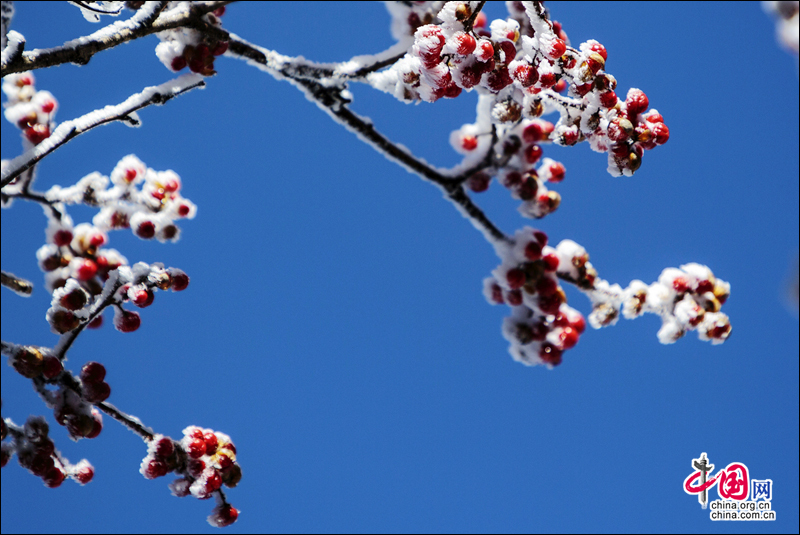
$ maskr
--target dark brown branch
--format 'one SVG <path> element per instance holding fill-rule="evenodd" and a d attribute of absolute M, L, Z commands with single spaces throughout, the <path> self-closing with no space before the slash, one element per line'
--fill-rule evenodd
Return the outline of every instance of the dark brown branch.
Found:
<path fill-rule="evenodd" d="M 84 65 L 97 53 L 127 42 L 158 32 L 188 26 L 205 14 L 231 3 L 227 1 L 193 4 L 191 8 L 164 21 L 159 18 L 168 2 L 161 2 L 150 16 L 135 21 L 137 14 L 128 20 L 131 26 L 120 29 L 114 28 L 111 36 L 106 35 L 114 25 L 110 25 L 80 40 L 80 44 L 66 43 L 60 47 L 26 52 L 7 64 L 2 65 L 2 78 L 9 74 L 39 69 L 69 63 Z"/>
<path fill-rule="evenodd" d="M 175 97 L 188 91 L 206 85 L 202 79 L 196 83 L 182 88 L 171 93 L 156 91 L 147 99 L 137 103 L 135 97 L 142 94 L 137 94 L 117 106 L 123 107 L 119 112 L 102 118 L 98 120 L 95 119 L 97 112 L 91 112 L 77 119 L 63 123 L 43 143 L 11 161 L 4 170 L 0 186 L 5 186 L 22 173 L 62 146 L 75 137 L 98 126 L 117 121 L 129 122 L 134 125 L 138 125 L 139 121 L 130 115 L 136 111 L 154 104 L 159 105 L 163 104 Z M 125 102 L 134 98 L 134 102 L 125 107 Z M 47 147 L 45 150 L 40 150 L 41 145 Z M 148 88 L 144 91 L 151 90 L 155 88 Z"/>
<path fill-rule="evenodd" d="M 33 284 L 29 281 L 5 271 L 0 271 L 0 284 L 19 294 L 26 296 L 31 295 L 33 288 Z"/>

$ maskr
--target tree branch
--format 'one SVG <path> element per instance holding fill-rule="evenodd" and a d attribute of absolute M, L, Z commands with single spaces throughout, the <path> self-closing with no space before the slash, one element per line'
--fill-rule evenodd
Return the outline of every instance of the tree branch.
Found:
<path fill-rule="evenodd" d="M 204 87 L 205 83 L 199 74 L 187 74 L 158 86 L 146 87 L 141 93 L 135 94 L 116 106 L 107 106 L 100 110 L 96 110 L 76 119 L 63 123 L 54 130 L 50 137 L 9 162 L 2 172 L 0 187 L 5 186 L 22 173 L 40 161 L 46 156 L 75 137 L 98 126 L 116 121 L 128 122 L 133 126 L 139 126 L 139 121 L 135 111 L 154 104 L 160 105 L 183 93 L 198 87 Z"/>

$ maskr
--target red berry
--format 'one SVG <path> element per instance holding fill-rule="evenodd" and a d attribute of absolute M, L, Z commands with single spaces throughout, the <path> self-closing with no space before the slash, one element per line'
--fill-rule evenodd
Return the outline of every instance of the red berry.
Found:
<path fill-rule="evenodd" d="M 478 28 L 483 28 L 486 26 L 487 22 L 487 18 L 486 14 L 482 10 L 477 16 L 473 24 L 473 27 Z"/>
<path fill-rule="evenodd" d="M 579 135 L 576 128 L 570 128 L 565 130 L 562 136 L 562 140 L 564 145 L 569 146 L 574 145 L 577 143 Z"/>
<path fill-rule="evenodd" d="M 578 341 L 579 337 L 579 333 L 571 327 L 565 327 L 559 335 L 559 339 L 564 350 L 565 349 L 570 349 L 576 345 Z"/>
<path fill-rule="evenodd" d="M 714 285 L 711 281 L 707 280 L 702 280 L 697 283 L 696 293 L 701 294 L 708 292 L 713 292 Z"/>
<path fill-rule="evenodd" d="M 136 235 L 143 239 L 152 239 L 155 235 L 155 225 L 150 221 L 145 221 L 140 223 L 136 230 Z"/>
<path fill-rule="evenodd" d="M 452 82 L 445 88 L 443 96 L 446 98 L 455 98 L 461 94 L 462 88 Z"/>
<path fill-rule="evenodd" d="M 530 241 L 526 247 L 524 253 L 526 258 L 532 261 L 535 261 L 541 258 L 542 246 L 536 241 Z"/>
<path fill-rule="evenodd" d="M 468 55 L 475 51 L 477 44 L 475 38 L 471 35 L 461 31 L 454 33 L 453 38 L 456 43 L 456 52 L 461 55 Z"/>
<path fill-rule="evenodd" d="M 74 311 L 83 308 L 88 302 L 88 294 L 81 288 L 75 288 L 75 289 L 61 297 L 59 301 L 60 305 L 69 310 Z"/>
<path fill-rule="evenodd" d="M 60 469 L 54 466 L 55 467 L 50 468 L 44 476 L 43 479 L 45 485 L 50 488 L 56 488 L 60 486 L 64 480 L 66 476 L 64 472 Z"/>
<path fill-rule="evenodd" d="M 217 44 L 211 53 L 215 56 L 219 56 L 224 54 L 227 50 L 230 44 L 226 41 L 222 41 L 218 43 Z"/>
<path fill-rule="evenodd" d="M 87 363 L 82 367 L 80 375 L 81 380 L 85 383 L 92 384 L 98 384 L 104 381 L 106 373 L 106 369 L 101 363 L 92 361 Z"/>
<path fill-rule="evenodd" d="M 53 243 L 57 246 L 65 246 L 69 244 L 73 238 L 73 233 L 69 230 L 63 229 L 56 232 L 53 236 Z"/>
<path fill-rule="evenodd" d="M 558 81 L 553 88 L 553 90 L 560 93 L 564 91 L 568 87 L 566 82 L 563 78 L 558 80 Z"/>
<path fill-rule="evenodd" d="M 491 288 L 491 299 L 493 303 L 498 304 L 503 304 L 504 300 L 502 288 L 498 284 L 493 284 Z"/>
<path fill-rule="evenodd" d="M 103 315 L 99 315 L 87 325 L 87 328 L 93 329 L 97 329 L 101 327 L 103 323 Z"/>
<path fill-rule="evenodd" d="M 618 97 L 614 91 L 607 91 L 600 94 L 600 97 L 599 97 L 601 105 L 606 108 L 611 108 L 615 106 L 618 101 Z"/>
<path fill-rule="evenodd" d="M 57 357 L 53 356 L 45 356 L 42 363 L 42 372 L 43 376 L 47 379 L 53 379 L 57 377 L 63 370 L 63 365 Z"/>
<path fill-rule="evenodd" d="M 25 130 L 25 136 L 32 144 L 37 145 L 49 137 L 51 133 L 48 125 L 40 124 L 35 124 Z"/>
<path fill-rule="evenodd" d="M 98 383 L 89 383 L 84 386 L 84 399 L 90 403 L 99 403 L 104 401 L 109 397 L 111 392 L 110 385 L 105 382 L 100 382 Z"/>
<path fill-rule="evenodd" d="M 476 137 L 471 135 L 461 137 L 461 147 L 467 151 L 471 151 L 478 147 L 478 141 Z"/>
<path fill-rule="evenodd" d="M 139 313 L 123 310 L 116 314 L 114 319 L 115 327 L 118 330 L 122 332 L 131 332 L 135 331 L 140 327 L 141 321 Z"/>
<path fill-rule="evenodd" d="M 566 45 L 563 40 L 556 38 L 553 44 L 549 54 L 551 58 L 556 59 L 561 57 L 566 51 Z"/>
<path fill-rule="evenodd" d="M 213 14 L 218 17 L 220 17 L 224 15 L 226 11 L 226 7 L 224 6 L 220 7 L 213 11 Z"/>
<path fill-rule="evenodd" d="M 83 466 L 74 473 L 73 476 L 81 485 L 85 485 L 92 480 L 94 473 L 94 469 L 90 466 Z"/>
<path fill-rule="evenodd" d="M 93 409 L 92 427 L 90 431 L 84 437 L 90 439 L 95 438 L 99 435 L 102 430 L 103 426 L 102 421 L 100 418 L 99 413 L 97 415 L 95 409 Z"/>
<path fill-rule="evenodd" d="M 516 289 L 520 288 L 524 285 L 526 281 L 526 277 L 524 271 L 518 268 L 513 268 L 507 272 L 506 277 L 508 284 L 511 289 Z"/>
<path fill-rule="evenodd" d="M 578 96 L 582 97 L 589 93 L 592 90 L 593 86 L 590 82 L 585 84 L 577 85 L 573 89 Z"/>
<path fill-rule="evenodd" d="M 158 459 L 153 459 L 148 462 L 144 472 L 143 476 L 149 479 L 153 479 L 164 476 L 168 473 L 168 469 L 165 463 Z"/>
<path fill-rule="evenodd" d="M 205 441 L 206 451 L 205 449 L 207 455 L 212 455 L 216 452 L 218 444 L 218 440 L 216 435 L 212 432 L 208 432 L 203 434 L 204 443 Z"/>
<path fill-rule="evenodd" d="M 540 75 L 539 82 L 542 88 L 546 89 L 551 87 L 557 83 L 558 79 L 555 73 L 549 72 Z"/>
<path fill-rule="evenodd" d="M 75 274 L 78 279 L 83 281 L 87 281 L 91 279 L 96 275 L 97 271 L 97 264 L 93 260 L 89 259 L 84 259 L 77 269 Z"/>
<path fill-rule="evenodd" d="M 673 287 L 676 292 L 681 293 L 686 292 L 689 288 L 688 282 L 685 277 L 678 276 L 674 279 L 673 283 Z"/>
<path fill-rule="evenodd" d="M 604 58 L 600 54 L 596 53 L 591 53 L 587 58 L 587 67 L 589 68 L 593 75 L 595 75 L 604 68 L 605 62 Z"/>
<path fill-rule="evenodd" d="M 535 164 L 541 157 L 543 153 L 542 148 L 538 145 L 534 144 L 534 145 L 527 146 L 524 150 L 524 154 L 526 161 L 530 164 Z"/>
<path fill-rule="evenodd" d="M 601 57 L 602 55 L 603 60 L 607 60 L 607 52 L 605 48 L 602 44 L 598 43 L 594 43 L 589 46 L 591 51 L 598 53 Z"/>
<path fill-rule="evenodd" d="M 468 187 L 474 192 L 479 193 L 485 191 L 489 188 L 491 177 L 486 173 L 482 172 L 478 172 L 470 177 L 467 182 Z"/>
<path fill-rule="evenodd" d="M 521 291 L 518 289 L 509 291 L 506 295 L 506 300 L 510 306 L 520 306 L 523 302 L 523 297 Z"/>
<path fill-rule="evenodd" d="M 551 277 L 543 276 L 537 281 L 536 285 L 536 289 L 540 296 L 545 297 L 550 296 L 556 293 L 558 286 L 556 282 Z"/>
<path fill-rule="evenodd" d="M 77 328 L 80 324 L 80 319 L 71 312 L 66 310 L 57 310 L 50 316 L 50 322 L 54 330 L 60 334 L 63 334 Z"/>
<path fill-rule="evenodd" d="M 190 442 L 186 448 L 187 454 L 192 458 L 197 459 L 203 456 L 206 452 L 206 447 L 205 442 L 202 437 L 199 439 L 195 438 Z"/>
<path fill-rule="evenodd" d="M 220 527 L 226 527 L 236 522 L 239 513 L 238 510 L 233 507 L 229 504 L 223 504 L 211 515 L 209 517 L 209 521 L 213 526 Z"/>
<path fill-rule="evenodd" d="M 182 56 L 177 56 L 172 59 L 170 66 L 173 71 L 177 72 L 181 70 L 187 66 L 187 60 Z"/>
<path fill-rule="evenodd" d="M 197 459 L 190 459 L 187 463 L 187 470 L 190 475 L 195 478 L 199 478 L 202 474 L 205 469 L 205 462 L 201 460 Z"/>
<path fill-rule="evenodd" d="M 539 356 L 544 362 L 553 366 L 559 365 L 562 361 L 562 351 L 553 345 L 545 341 L 542 345 L 539 351 Z"/>
<path fill-rule="evenodd" d="M 513 82 L 506 67 L 501 67 L 491 72 L 487 78 L 486 81 L 490 89 L 496 92 L 498 92 Z"/>
<path fill-rule="evenodd" d="M 217 470 L 213 470 L 208 476 L 207 480 L 206 489 L 209 493 L 219 489 L 222 485 L 222 478 Z"/>
<path fill-rule="evenodd" d="M 632 120 L 640 113 L 644 112 L 649 107 L 649 101 L 645 93 L 638 89 L 633 88 L 629 90 L 626 100 L 626 106 L 628 117 Z"/>
<path fill-rule="evenodd" d="M 543 258 L 545 270 L 549 272 L 555 272 L 559 264 L 559 259 L 557 255 L 551 253 L 544 256 Z"/>
<path fill-rule="evenodd" d="M 186 273 L 176 268 L 172 268 L 170 271 L 171 281 L 171 287 L 173 291 L 181 291 L 188 287 L 190 279 Z"/>
<path fill-rule="evenodd" d="M 517 54 L 517 50 L 513 43 L 509 41 L 502 41 L 499 45 L 501 51 L 503 56 L 502 63 L 507 64 L 514 60 Z"/>
<path fill-rule="evenodd" d="M 144 308 L 149 306 L 153 303 L 154 299 L 154 292 L 150 289 L 139 289 L 135 294 L 131 301 L 134 305 L 140 308 Z"/>
<path fill-rule="evenodd" d="M 584 317 L 579 314 L 570 322 L 570 326 L 579 334 L 581 334 L 585 331 L 586 325 Z"/>
<path fill-rule="evenodd" d="M 481 62 L 486 62 L 494 56 L 494 48 L 491 42 L 485 39 L 481 39 L 478 43 L 476 49 L 474 53 L 477 59 Z"/>
<path fill-rule="evenodd" d="M 669 138 L 669 130 L 667 126 L 662 122 L 654 124 L 651 131 L 655 139 L 656 144 L 660 145 L 666 143 Z"/>
<path fill-rule="evenodd" d="M 565 176 L 565 169 L 563 165 L 559 162 L 554 162 L 549 165 L 548 170 L 550 174 L 549 181 L 557 183 L 563 180 Z"/>
<path fill-rule="evenodd" d="M 155 449 L 155 455 L 163 459 L 171 457 L 174 452 L 174 444 L 172 440 L 167 437 L 162 437 L 157 443 Z"/>
<path fill-rule="evenodd" d="M 534 67 L 526 63 L 523 63 L 515 67 L 511 73 L 511 76 L 520 83 L 523 88 L 529 87 L 537 82 L 539 77 L 538 72 Z"/>

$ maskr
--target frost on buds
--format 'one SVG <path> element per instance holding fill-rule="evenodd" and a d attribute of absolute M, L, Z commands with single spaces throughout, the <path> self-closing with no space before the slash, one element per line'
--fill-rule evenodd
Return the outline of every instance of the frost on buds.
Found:
<path fill-rule="evenodd" d="M 574 347 L 585 328 L 585 320 L 578 311 L 568 306 L 566 297 L 555 275 L 559 265 L 559 258 L 555 249 L 547 245 L 548 238 L 544 232 L 526 227 L 516 232 L 512 246 L 498 249 L 503 263 L 492 272 L 493 276 L 484 280 L 484 295 L 491 304 L 508 304 L 512 310 L 512 315 L 504 320 L 503 334 L 510 344 L 509 351 L 514 359 L 526 365 L 546 364 L 551 367 L 561 364 L 563 352 Z"/>
<path fill-rule="evenodd" d="M 215 58 L 225 53 L 228 48 L 228 41 L 218 41 L 193 29 L 185 27 L 163 31 L 157 34 L 161 41 L 156 48 L 156 54 L 159 60 L 171 71 L 176 72 L 188 67 L 190 71 L 206 76 L 211 76 L 215 74 L 214 65 Z M 221 28 L 221 22 L 220 18 L 224 13 L 226 7 L 222 7 L 212 13 L 208 13 L 202 16 L 203 21 L 214 27 Z"/>
<path fill-rule="evenodd" d="M 708 267 L 694 263 L 683 265 L 680 269 L 666 268 L 657 281 L 649 285 L 639 280 L 633 280 L 625 289 L 599 278 L 584 248 L 570 240 L 563 240 L 557 247 L 559 261 L 558 276 L 575 284 L 592 300 L 593 309 L 588 318 L 590 324 L 596 329 L 615 324 L 621 312 L 626 319 L 633 319 L 647 312 L 657 314 L 662 318 L 662 326 L 658 333 L 659 341 L 664 344 L 674 343 L 687 332 L 697 330 L 699 339 L 716 344 L 722 344 L 730 335 L 731 327 L 728 316 L 719 311 L 730 294 L 730 285 L 726 282 L 716 278 Z"/>
<path fill-rule="evenodd" d="M 219 488 L 223 485 L 232 488 L 238 484 L 241 478 L 241 469 L 236 460 L 236 449 L 228 435 L 208 429 L 204 429 L 194 426 L 190 426 L 183 430 L 184 437 L 178 442 L 162 435 L 156 435 L 148 443 L 148 453 L 141 463 L 140 472 L 146 479 L 154 479 L 173 472 L 181 476 L 169 485 L 173 495 L 180 497 L 191 495 L 199 499 L 206 499 L 214 495 L 220 498 Z M 219 527 L 231 524 L 236 520 L 239 512 L 228 505 L 229 509 L 225 509 L 225 504 L 221 502 L 209 518 L 209 522 Z"/>
<path fill-rule="evenodd" d="M 21 130 L 26 149 L 33 145 L 37 145 L 49 137 L 56 125 L 53 119 L 59 103 L 49 91 L 37 91 L 34 84 L 35 80 L 33 75 L 29 72 L 12 74 L 3 77 L 2 90 L 7 96 L 4 115 L 7 120 Z"/>
<path fill-rule="evenodd" d="M 49 426 L 44 418 L 40 416 L 30 416 L 23 426 L 18 426 L 10 420 L 3 420 L 2 466 L 6 465 L 11 456 L 16 453 L 20 465 L 36 476 L 41 478 L 46 487 L 53 488 L 59 487 L 66 477 L 71 477 L 81 484 L 86 484 L 91 480 L 93 473 L 93 468 L 85 459 L 73 465 L 55 449 L 55 444 L 49 436 Z M 11 435 L 11 440 L 6 442 L 5 437 Z"/>
<path fill-rule="evenodd" d="M 182 184 L 179 176 L 173 171 L 157 171 L 148 168 L 133 154 L 120 159 L 109 178 L 94 172 L 81 179 L 73 186 L 65 188 L 54 186 L 46 194 L 47 200 L 67 204 L 84 203 L 100 207 L 100 211 L 93 219 L 93 224 L 98 232 L 129 228 L 141 239 L 155 238 L 162 242 L 178 240 L 181 233 L 175 222 L 180 219 L 193 219 L 196 214 L 196 206 L 180 194 Z"/>
<path fill-rule="evenodd" d="M 484 156 L 486 149 L 475 142 L 478 132 L 488 136 L 494 126 L 499 139 L 494 148 L 502 148 L 502 160 L 517 172 L 524 173 L 541 152 L 541 142 L 570 146 L 586 140 L 594 151 L 608 153 L 608 172 L 614 176 L 631 175 L 641 166 L 643 151 L 665 143 L 669 137 L 669 130 L 656 110 L 648 110 L 649 101 L 642 90 L 632 88 L 624 101 L 615 94 L 617 79 L 605 72 L 608 50 L 596 40 L 585 41 L 576 49 L 569 47 L 567 38 L 559 24 L 548 20 L 544 8 L 531 2 L 509 3 L 510 18 L 491 21 L 488 31 L 476 25 L 469 29 L 465 23 L 470 15 L 478 6 L 478 2 L 447 2 L 430 22 L 414 27 L 413 41 L 406 55 L 387 69 L 369 74 L 367 80 L 372 86 L 406 102 L 424 101 L 433 102 L 441 98 L 456 98 L 463 90 L 479 92 L 478 118 L 471 128 L 464 127 L 450 138 L 453 148 L 468 158 Z M 537 143 L 536 148 L 519 143 L 520 133 L 532 120 L 557 111 L 560 117 L 544 136 L 528 143 Z M 521 210 L 525 216 L 540 217 L 557 209 L 561 197 L 543 190 L 531 205 Z M 393 27 L 405 25 L 401 18 L 407 11 L 390 6 L 394 18 Z M 496 169 L 494 174 L 512 169 Z"/>

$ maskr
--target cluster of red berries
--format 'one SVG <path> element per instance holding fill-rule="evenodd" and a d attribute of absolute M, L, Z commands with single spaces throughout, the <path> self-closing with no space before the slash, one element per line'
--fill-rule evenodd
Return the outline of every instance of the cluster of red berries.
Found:
<path fill-rule="evenodd" d="M 227 50 L 229 45 L 228 41 L 216 40 L 197 31 L 186 28 L 166 31 L 158 34 L 162 42 L 156 47 L 156 54 L 162 62 L 173 71 L 177 72 L 187 67 L 193 72 L 206 76 L 211 76 L 215 74 L 214 61 L 216 57 L 224 54 Z M 203 16 L 204 20 L 215 27 L 221 27 L 220 17 L 225 13 L 225 6 Z"/>
<path fill-rule="evenodd" d="M 490 167 L 468 178 L 466 184 L 473 192 L 481 192 L 488 189 L 493 174 L 502 185 L 510 190 L 512 197 L 524 201 L 519 210 L 525 217 L 541 218 L 555 211 L 560 206 L 561 198 L 558 192 L 549 190 L 545 183 L 560 183 L 565 177 L 565 168 L 563 164 L 549 158 L 542 158 L 543 152 L 541 144 L 550 142 L 550 136 L 554 129 L 553 123 L 541 119 L 521 120 L 517 126 L 506 131 L 500 144 L 504 163 L 502 168 Z M 462 141 L 470 139 L 460 133 L 474 125 L 465 125 L 455 138 Z"/>
<path fill-rule="evenodd" d="M 560 264 L 560 258 L 556 250 L 547 245 L 548 238 L 546 233 L 526 227 L 516 233 L 513 245 L 504 250 L 503 262 L 484 283 L 484 295 L 491 304 L 508 304 L 512 309 L 512 315 L 504 321 L 503 334 L 511 345 L 509 349 L 514 359 L 529 365 L 546 364 L 552 367 L 561 363 L 563 352 L 574 347 L 577 343 L 586 326 L 583 316 L 566 304 L 566 296 L 559 284 L 556 274 Z"/>
<path fill-rule="evenodd" d="M 85 459 L 76 465 L 71 465 L 56 452 L 54 443 L 49 437 L 49 427 L 43 417 L 30 416 L 21 429 L 15 426 L 11 433 L 14 442 L 9 443 L 3 442 L 1 465 L 5 466 L 13 453 L 17 454 L 19 464 L 41 479 L 48 488 L 58 488 L 68 475 L 81 484 L 86 484 L 93 478 L 94 470 Z M 9 427 L 3 420 L 2 429 L 2 441 L 9 435 Z"/>
<path fill-rule="evenodd" d="M 49 91 L 36 91 L 34 77 L 30 72 L 13 74 L 6 76 L 3 81 L 2 88 L 8 99 L 6 106 L 5 115 L 8 120 L 22 130 L 23 135 L 32 145 L 37 145 L 49 137 L 55 125 L 53 119 L 58 106 L 58 102 Z"/>
<path fill-rule="evenodd" d="M 208 429 L 191 426 L 183 430 L 184 437 L 178 442 L 162 435 L 156 435 L 148 444 L 148 453 L 141 463 L 140 472 L 146 479 L 153 479 L 174 472 L 182 476 L 168 485 L 175 496 L 182 497 L 192 495 L 199 499 L 208 499 L 218 491 L 222 485 L 232 488 L 239 484 L 242 474 L 241 469 L 236 460 L 236 449 L 228 435 Z M 209 518 L 209 522 L 220 527 L 234 522 L 238 516 L 238 510 L 228 506 L 217 509 Z"/>
<path fill-rule="evenodd" d="M 80 373 L 80 377 L 83 387 L 83 398 L 90 403 L 99 403 L 104 401 L 110 396 L 111 390 L 109 385 L 104 380 L 106 373 L 105 367 L 100 363 L 92 361 L 83 366 Z"/>
<path fill-rule="evenodd" d="M 728 316 L 719 311 L 730 294 L 730 285 L 726 282 L 716 278 L 708 267 L 694 263 L 684 265 L 679 268 L 666 268 L 657 281 L 649 285 L 639 280 L 634 280 L 624 289 L 617 284 L 611 284 L 600 278 L 589 260 L 589 256 L 583 247 L 570 240 L 563 240 L 556 248 L 560 261 L 557 272 L 559 277 L 569 281 L 586 294 L 593 303 L 593 308 L 588 318 L 590 325 L 597 329 L 615 324 L 621 315 L 631 320 L 645 313 L 658 314 L 662 320 L 662 326 L 658 333 L 659 342 L 666 344 L 674 343 L 688 331 L 697 330 L 700 339 L 715 344 L 723 343 L 732 331 Z"/>
<path fill-rule="evenodd" d="M 115 328 L 121 332 L 134 332 L 141 326 L 141 318 L 137 312 L 129 311 L 122 307 L 121 302 L 129 302 L 140 308 L 146 308 L 154 302 L 155 290 L 164 290 L 181 291 L 187 288 L 189 283 L 189 278 L 184 271 L 177 268 L 164 269 L 162 265 L 158 264 L 149 265 L 144 263 L 137 263 L 132 269 L 126 268 L 120 269 L 119 280 L 122 284 L 116 291 L 114 323 Z"/>
<path fill-rule="evenodd" d="M 73 389 L 60 384 L 59 390 L 52 392 L 55 422 L 65 426 L 73 441 L 82 438 L 96 438 L 103 429 L 103 419 L 99 411 Z"/>
<path fill-rule="evenodd" d="M 465 23 L 471 18 L 472 9 L 469 3 L 447 2 L 435 18 L 428 15 L 424 18 L 412 7 L 406 14 L 405 26 L 414 29 L 414 42 L 406 56 L 387 70 L 370 75 L 369 81 L 374 87 L 391 93 L 404 101 L 423 100 L 431 102 L 443 97 L 455 97 L 464 89 L 475 89 L 492 104 L 479 107 L 479 120 L 453 142 L 457 151 L 464 153 L 475 152 L 477 157 L 483 155 L 476 131 L 488 137 L 493 123 L 500 139 L 495 149 L 501 148 L 504 153 L 522 151 L 522 161 L 541 158 L 540 142 L 551 142 L 568 146 L 587 140 L 594 151 L 609 153 L 609 173 L 631 175 L 640 167 L 642 152 L 668 141 L 669 131 L 657 110 L 646 111 L 650 102 L 639 89 L 631 90 L 626 101 L 620 101 L 615 94 L 616 79 L 604 71 L 608 54 L 604 46 L 593 39 L 584 43 L 577 50 L 568 46 L 568 40 L 559 23 L 549 21 L 540 7 L 509 3 L 510 19 L 493 21 L 487 30 L 485 17 L 481 12 L 470 29 Z M 537 142 L 521 141 L 520 123 L 557 110 L 562 116 Z M 522 210 L 526 215 L 540 218 L 556 208 L 560 198 L 543 190 L 531 205 Z M 531 197 L 531 181 L 516 182 L 512 174 L 512 186 L 520 187 L 523 196 Z M 476 191 L 485 190 L 486 178 L 480 175 L 468 184 Z M 512 169 L 494 169 L 488 174 L 499 175 L 504 171 L 526 174 L 527 170 L 517 166 Z M 390 9 L 396 18 L 403 15 L 399 9 Z M 556 95 L 570 88 L 567 96 Z"/>
<path fill-rule="evenodd" d="M 49 354 L 47 349 L 30 346 L 16 346 L 9 356 L 9 364 L 19 373 L 24 377 L 33 379 L 42 376 L 46 380 L 53 380 L 59 377 L 64 368 L 61 362 L 56 356 Z"/>

